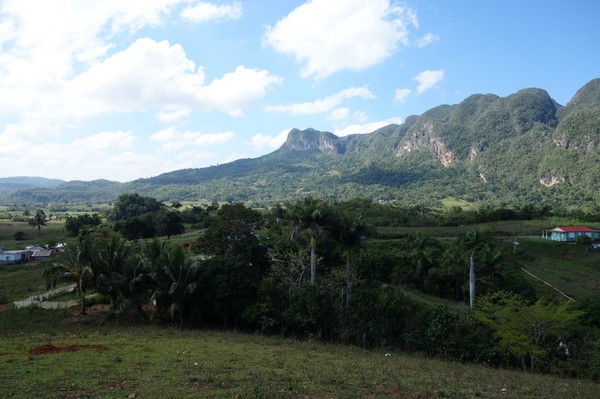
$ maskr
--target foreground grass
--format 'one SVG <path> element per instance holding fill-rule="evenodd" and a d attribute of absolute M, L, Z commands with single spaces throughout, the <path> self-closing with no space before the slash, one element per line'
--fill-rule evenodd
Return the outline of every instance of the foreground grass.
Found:
<path fill-rule="evenodd" d="M 585 381 L 572 380 L 435 360 L 396 353 L 388 355 L 381 351 L 368 351 L 357 348 L 233 333 L 206 331 L 188 331 L 146 326 L 126 326 L 113 323 L 100 323 L 91 316 L 81 319 L 62 320 L 65 313 L 28 309 L 0 313 L 0 398 L 320 398 L 595 398 L 600 385 Z M 73 352 L 39 355 L 31 355 L 30 350 L 46 343 L 61 347 L 72 345 L 101 345 L 103 349 L 83 349 Z M 10 320 L 22 320 L 16 326 Z"/>

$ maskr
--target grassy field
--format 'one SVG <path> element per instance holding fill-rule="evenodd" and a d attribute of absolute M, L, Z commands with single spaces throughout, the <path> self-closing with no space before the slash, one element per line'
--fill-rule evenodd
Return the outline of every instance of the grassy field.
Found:
<path fill-rule="evenodd" d="M 505 240 L 510 240 L 514 239 L 519 242 L 519 256 L 524 269 L 535 275 L 544 282 L 534 278 L 523 272 L 523 278 L 530 280 L 541 294 L 560 295 L 553 287 L 563 292 L 576 300 L 590 296 L 600 294 L 600 251 L 594 252 L 583 246 L 567 243 L 552 242 L 540 238 L 542 230 L 557 225 L 567 225 L 576 224 L 574 220 L 554 219 L 527 221 L 504 221 L 465 226 L 449 227 L 421 227 L 417 228 L 403 227 L 382 227 L 377 230 L 382 237 L 397 237 L 408 234 L 425 234 L 442 239 L 454 239 L 461 234 L 475 230 L 490 232 Z"/>
<path fill-rule="evenodd" d="M 572 219 L 553 217 L 542 220 L 530 220 L 500 221 L 467 225 L 447 227 L 379 227 L 376 229 L 377 233 L 384 237 L 391 236 L 397 236 L 411 234 L 426 234 L 431 236 L 444 238 L 451 237 L 456 237 L 469 231 L 478 230 L 492 233 L 500 236 L 513 237 L 531 236 L 540 237 L 543 230 L 554 227 L 558 225 L 577 225 L 586 224 Z"/>
<path fill-rule="evenodd" d="M 52 243 L 62 242 L 67 238 L 64 228 L 64 221 L 51 220 L 47 222 L 47 226 L 42 226 L 38 235 L 38 228 L 32 228 L 27 222 L 14 222 L 0 218 L 0 246 L 4 246 L 8 249 L 20 249 L 30 245 L 44 245 Z M 22 232 L 26 235 L 24 240 L 14 240 L 14 234 L 18 232 Z"/>
<path fill-rule="evenodd" d="M 0 304 L 3 302 L 12 302 L 18 300 L 24 299 L 30 296 L 41 293 L 46 291 L 45 282 L 44 278 L 42 274 L 45 266 L 39 264 L 33 265 L 8 265 L 0 266 Z"/>
<path fill-rule="evenodd" d="M 359 348 L 242 334 L 210 331 L 183 331 L 167 328 L 144 326 L 137 327 L 99 321 L 98 316 L 74 317 L 63 312 L 27 309 L 0 313 L 0 398 L 392 398 L 596 398 L 600 385 L 594 383 L 436 360 L 403 354 L 363 350 Z M 69 352 L 57 351 L 75 345 L 81 346 L 80 350 Z M 46 354 L 32 354 L 41 346 L 45 346 Z"/>
<path fill-rule="evenodd" d="M 576 300 L 595 294 L 600 294 L 600 252 L 593 252 L 583 246 L 573 244 L 553 242 L 536 238 L 520 238 L 520 251 L 524 259 L 525 269 L 554 287 L 562 291 Z M 551 287 L 531 277 L 525 276 L 532 281 L 539 290 L 545 293 L 557 293 Z"/>

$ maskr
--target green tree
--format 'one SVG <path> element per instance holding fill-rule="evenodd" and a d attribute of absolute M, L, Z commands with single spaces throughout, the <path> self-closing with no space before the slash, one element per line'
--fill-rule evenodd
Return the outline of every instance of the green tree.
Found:
<path fill-rule="evenodd" d="M 368 226 L 358 217 L 351 218 L 346 216 L 341 216 L 332 227 L 334 236 L 339 244 L 345 249 L 346 255 L 346 304 L 347 306 L 352 297 L 353 275 L 353 269 L 352 258 L 353 252 L 362 246 L 366 237 L 369 233 Z"/>
<path fill-rule="evenodd" d="M 499 291 L 480 298 L 474 312 L 475 317 L 494 331 L 494 335 L 500 348 L 520 359 L 523 370 L 535 371 L 539 360 L 546 357 L 551 345 L 558 346 L 560 341 L 564 346 L 566 339 L 576 326 L 583 312 L 574 309 L 570 302 L 555 304 L 540 299 L 530 304 L 518 295 L 503 291 Z"/>
<path fill-rule="evenodd" d="M 128 275 L 130 274 L 131 248 L 127 245 L 127 241 L 114 233 L 109 240 L 102 240 L 97 244 L 97 248 L 92 266 L 94 270 L 96 288 L 101 293 L 109 297 L 112 311 L 116 312 L 122 299 L 126 296 L 128 289 Z"/>
<path fill-rule="evenodd" d="M 292 222 L 292 229 L 291 238 L 295 239 L 302 235 L 309 243 L 311 258 L 311 264 L 310 273 L 312 286 L 316 284 L 317 254 L 317 242 L 325 227 L 329 225 L 330 219 L 329 209 L 326 203 L 321 200 L 309 196 L 288 206 L 289 212 L 289 216 Z"/>
<path fill-rule="evenodd" d="M 96 213 L 91 215 L 89 214 L 85 214 L 74 216 L 67 216 L 64 226 L 69 235 L 74 237 L 78 235 L 81 229 L 85 227 L 94 227 L 100 225 L 101 221 L 100 216 Z"/>
<path fill-rule="evenodd" d="M 33 228 L 37 227 L 38 231 L 38 237 L 41 233 L 41 228 L 42 226 L 46 226 L 46 215 L 44 211 L 40 209 L 38 209 L 33 217 L 29 218 L 28 222 Z"/>
<path fill-rule="evenodd" d="M 65 253 L 66 261 L 52 263 L 52 265 L 43 272 L 46 279 L 46 284 L 48 288 L 53 288 L 60 283 L 65 282 L 71 282 L 76 284 L 76 288 L 80 303 L 80 308 L 81 314 L 86 314 L 85 291 L 94 284 L 93 276 L 94 276 L 91 264 L 93 256 L 93 241 L 88 237 L 80 237 L 75 249 L 67 248 Z"/>
<path fill-rule="evenodd" d="M 146 238 L 152 238 L 156 236 L 156 231 L 154 221 L 151 214 L 147 214 L 139 217 L 133 217 L 124 221 L 116 223 L 114 227 L 114 230 L 121 233 L 126 239 L 131 240 Z"/>
<path fill-rule="evenodd" d="M 179 323 L 180 328 L 184 327 L 185 319 L 189 312 L 191 295 L 196 290 L 200 276 L 200 270 L 196 261 L 185 251 L 181 247 L 177 246 L 169 250 L 166 256 L 165 264 L 158 268 L 153 277 L 156 283 L 156 288 L 153 289 L 152 300 L 156 302 L 157 311 L 161 314 L 167 315 L 170 319 Z"/>
<path fill-rule="evenodd" d="M 109 220 L 116 222 L 123 221 L 138 217 L 158 211 L 165 206 L 154 198 L 141 196 L 137 194 L 123 194 L 118 197 L 118 200 L 114 203 L 113 208 L 109 215 Z"/>
<path fill-rule="evenodd" d="M 155 213 L 155 221 L 157 232 L 159 236 L 166 236 L 169 240 L 171 236 L 178 235 L 185 233 L 185 228 L 183 224 L 182 218 L 179 212 L 173 211 L 160 211 Z"/>
<path fill-rule="evenodd" d="M 205 233 L 198 238 L 195 250 L 201 253 L 212 255 L 239 254 L 248 255 L 249 250 L 257 245 L 257 237 L 254 231 L 261 226 L 263 221 L 262 216 L 258 211 L 251 209 L 240 203 L 233 204 L 224 204 L 217 212 L 217 221 L 207 229 Z"/>

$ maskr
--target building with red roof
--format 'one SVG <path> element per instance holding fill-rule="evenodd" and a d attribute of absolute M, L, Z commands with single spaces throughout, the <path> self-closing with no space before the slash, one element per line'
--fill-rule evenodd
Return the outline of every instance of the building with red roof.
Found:
<path fill-rule="evenodd" d="M 589 227 L 585 226 L 558 226 L 552 229 L 544 230 L 542 233 L 542 238 L 550 240 L 555 241 L 567 242 L 576 241 L 577 237 L 582 236 L 588 236 L 591 240 L 600 239 L 600 230 L 594 230 Z"/>

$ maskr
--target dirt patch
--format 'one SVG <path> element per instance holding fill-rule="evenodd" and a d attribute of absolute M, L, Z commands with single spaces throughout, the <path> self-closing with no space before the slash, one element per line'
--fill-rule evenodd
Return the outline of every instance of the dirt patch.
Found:
<path fill-rule="evenodd" d="M 87 321 L 100 320 L 105 317 L 110 313 L 110 305 L 102 304 L 96 304 L 87 308 L 86 309 L 86 314 L 82 315 L 79 310 L 79 309 L 75 311 L 69 316 L 64 319 L 64 322 L 68 324 L 71 323 L 77 323 Z"/>
<path fill-rule="evenodd" d="M 103 345 L 80 345 L 76 344 L 63 347 L 58 347 L 51 344 L 47 344 L 34 348 L 29 352 L 31 355 L 35 355 L 52 354 L 68 352 L 74 352 L 83 349 L 87 349 L 104 350 L 109 349 Z"/>
<path fill-rule="evenodd" d="M 6 311 L 11 309 L 11 307 L 7 305 L 0 304 L 0 312 Z"/>

